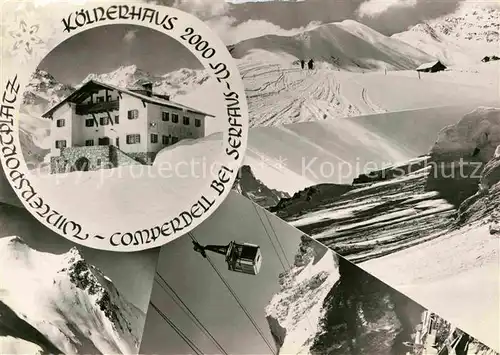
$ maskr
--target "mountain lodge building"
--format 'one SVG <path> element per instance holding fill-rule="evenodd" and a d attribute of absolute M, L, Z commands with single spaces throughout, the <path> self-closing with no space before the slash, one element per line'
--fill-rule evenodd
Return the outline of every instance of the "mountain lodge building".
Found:
<path fill-rule="evenodd" d="M 439 61 L 433 61 L 435 62 L 425 63 L 421 65 L 417 68 L 417 72 L 428 72 L 433 73 L 445 70 L 447 67 Z"/>
<path fill-rule="evenodd" d="M 41 116 L 52 120 L 50 137 L 51 143 L 50 155 L 51 159 L 51 173 L 66 172 L 70 170 L 97 170 L 104 166 L 113 167 L 128 164 L 151 164 L 159 151 L 165 147 L 187 138 L 192 139 L 205 137 L 205 118 L 214 116 L 203 112 L 171 101 L 168 96 L 153 94 L 153 84 L 147 82 L 137 89 L 126 89 L 92 80 L 87 82 Z"/>

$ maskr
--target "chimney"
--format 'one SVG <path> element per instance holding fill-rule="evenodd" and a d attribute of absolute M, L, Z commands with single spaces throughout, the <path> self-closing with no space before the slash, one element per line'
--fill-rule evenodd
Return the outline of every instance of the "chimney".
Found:
<path fill-rule="evenodd" d="M 153 88 L 153 84 L 150 82 L 149 82 L 142 84 L 142 85 L 147 94 L 147 96 L 151 97 L 152 96 Z"/>

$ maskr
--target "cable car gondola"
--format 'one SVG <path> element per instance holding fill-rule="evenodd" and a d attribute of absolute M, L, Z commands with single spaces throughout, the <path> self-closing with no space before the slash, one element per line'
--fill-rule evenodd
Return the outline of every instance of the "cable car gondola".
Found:
<path fill-rule="evenodd" d="M 262 258 L 260 246 L 248 243 L 239 243 L 232 241 L 227 245 L 223 246 L 219 245 L 211 245 L 203 246 L 193 240 L 194 250 L 200 253 L 204 257 L 206 258 L 206 250 L 225 255 L 225 260 L 228 266 L 228 270 L 254 275 L 258 274 L 260 270 L 262 262 Z"/>

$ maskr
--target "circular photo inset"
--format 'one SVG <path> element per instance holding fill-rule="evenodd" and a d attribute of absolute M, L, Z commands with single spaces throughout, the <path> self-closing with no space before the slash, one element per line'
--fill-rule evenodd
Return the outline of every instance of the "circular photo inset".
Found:
<path fill-rule="evenodd" d="M 75 242 L 99 249 L 131 251 L 156 247 L 184 234 L 200 223 L 216 209 L 231 189 L 244 153 L 248 120 L 243 86 L 226 48 L 219 46 L 212 33 L 202 33 L 203 26 L 194 26 L 192 16 L 176 10 L 178 38 L 147 26 L 130 23 L 105 24 L 76 32 L 53 48 L 25 78 L 13 72 L 4 82 L 12 84 L 15 77 L 21 88 L 19 98 L 18 141 L 26 167 L 25 184 L 13 181 L 16 175 L 3 156 L 4 170 L 22 201 L 44 224 Z"/>

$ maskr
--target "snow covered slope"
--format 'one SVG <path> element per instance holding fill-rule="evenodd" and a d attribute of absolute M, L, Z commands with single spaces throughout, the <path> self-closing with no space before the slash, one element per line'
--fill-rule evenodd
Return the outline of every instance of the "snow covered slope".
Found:
<path fill-rule="evenodd" d="M 331 68 L 341 68 L 346 70 L 357 71 L 364 69 L 411 69 L 433 58 L 429 55 L 401 41 L 387 37 L 358 22 L 351 20 L 346 20 L 340 23 L 333 23 L 319 26 L 315 28 L 293 36 L 286 36 L 270 35 L 249 39 L 230 46 L 231 54 L 236 58 L 240 59 L 257 50 L 270 52 L 271 55 L 282 56 L 283 60 L 289 61 L 289 66 L 296 60 L 313 58 L 317 63 L 324 63 Z"/>
<path fill-rule="evenodd" d="M 398 39 L 418 48 L 431 55 L 438 58 L 446 65 L 466 65 L 480 62 L 484 56 L 500 55 L 499 41 L 500 23 L 500 7 L 493 2 L 481 1 L 463 1 L 458 10 L 454 13 L 416 25 L 407 31 L 393 35 L 392 38 Z"/>
<path fill-rule="evenodd" d="M 327 119 L 438 107 L 464 104 L 487 105 L 494 105 L 499 102 L 498 94 L 500 62 L 481 63 L 473 68 L 454 68 L 444 72 L 422 74 L 420 78 L 415 70 L 393 71 L 379 71 L 351 72 L 322 67 L 311 70 L 302 70 L 289 59 L 284 60 L 277 55 L 269 56 L 264 51 L 259 51 L 245 57 L 239 61 L 239 68 L 244 81 L 249 105 L 251 126 L 265 126 L 313 121 L 322 121 Z"/>
<path fill-rule="evenodd" d="M 76 354 L 87 354 L 112 353 L 133 354 L 137 352 L 145 314 L 122 297 L 111 281 L 96 268 L 86 262 L 76 248 L 72 248 L 69 252 L 59 255 L 36 251 L 29 246 L 19 237 L 0 238 L 0 299 L 5 306 L 43 335 L 49 344 L 65 353 Z M 5 344 L 12 348 L 20 344 L 17 340 L 1 338 L 0 343 Z M 16 334 L 6 332 L 4 337 L 16 337 Z"/>
<path fill-rule="evenodd" d="M 195 140 L 183 140 L 160 151 L 156 157 L 153 165 L 131 165 L 114 168 L 83 172 L 78 171 L 58 174 L 49 174 L 45 171 L 36 171 L 36 177 L 31 180 L 41 195 L 50 196 L 53 208 L 68 211 L 67 214 L 79 215 L 82 208 L 87 211 L 84 217 L 85 224 L 104 233 L 114 234 L 113 229 L 119 226 L 125 230 L 141 230 L 149 225 L 155 225 L 164 220 L 165 215 L 179 213 L 179 206 L 175 201 L 197 193 L 211 182 L 217 172 L 212 168 L 216 162 L 222 159 L 221 141 L 217 135 Z M 79 201 L 79 203 L 68 206 L 68 201 Z"/>

